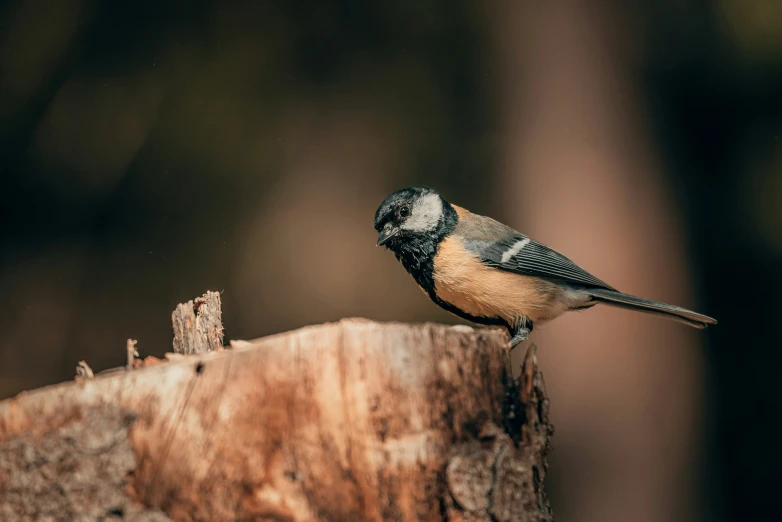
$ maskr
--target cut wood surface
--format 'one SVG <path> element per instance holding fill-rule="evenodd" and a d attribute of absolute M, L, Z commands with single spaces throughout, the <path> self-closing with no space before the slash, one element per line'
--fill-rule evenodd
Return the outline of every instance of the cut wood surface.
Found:
<path fill-rule="evenodd" d="M 383 324 L 352 319 L 249 341 L 232 342 L 232 349 L 184 357 L 150 367 L 103 375 L 28 392 L 0 403 L 0 520 L 99 520 L 440 521 L 523 521 L 552 520 L 543 485 L 546 469 L 545 457 L 551 431 L 543 383 L 533 348 L 528 353 L 519 382 L 512 378 L 506 335 L 498 331 L 434 325 Z"/>

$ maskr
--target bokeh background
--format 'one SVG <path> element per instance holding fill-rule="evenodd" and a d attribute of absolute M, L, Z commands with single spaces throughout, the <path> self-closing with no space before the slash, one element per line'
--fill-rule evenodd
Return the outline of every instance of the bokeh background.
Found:
<path fill-rule="evenodd" d="M 500 219 L 567 254 L 587 269 L 625 291 L 693 307 L 720 319 L 719 327 L 702 332 L 650 317 L 605 308 L 572 315 L 535 331 L 557 429 L 548 484 L 558 521 L 769 520 L 779 513 L 782 372 L 778 300 L 782 259 L 782 2 L 775 0 L 487 2 L 183 1 L 11 0 L 0 5 L 0 397 L 72 378 L 77 361 L 84 358 L 97 370 L 123 364 L 125 339 L 138 339 L 141 353 L 159 355 L 170 349 L 170 313 L 177 304 L 209 290 L 222 290 L 227 338 L 250 338 L 347 316 L 406 321 L 457 321 L 429 303 L 389 253 L 374 247 L 373 212 L 388 192 L 414 183 L 437 186 L 449 200 Z"/>

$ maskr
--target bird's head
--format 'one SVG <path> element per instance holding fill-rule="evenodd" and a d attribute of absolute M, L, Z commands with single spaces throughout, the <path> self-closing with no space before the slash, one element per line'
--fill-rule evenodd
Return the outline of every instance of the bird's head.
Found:
<path fill-rule="evenodd" d="M 417 186 L 398 190 L 387 197 L 376 211 L 374 222 L 374 228 L 379 234 L 377 245 L 396 251 L 410 241 L 433 239 L 443 232 L 444 222 L 448 210 L 453 211 L 448 203 L 434 190 L 428 187 Z"/>

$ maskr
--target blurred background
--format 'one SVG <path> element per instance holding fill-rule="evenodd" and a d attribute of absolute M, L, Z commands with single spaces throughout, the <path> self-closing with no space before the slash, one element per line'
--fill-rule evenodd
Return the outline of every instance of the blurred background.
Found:
<path fill-rule="evenodd" d="M 0 397 L 72 378 L 77 361 L 85 358 L 95 370 L 123 364 L 126 338 L 138 339 L 141 355 L 161 355 L 171 347 L 170 313 L 176 305 L 212 289 L 222 291 L 227 339 L 245 339 L 353 315 L 383 320 L 457 322 L 428 301 L 390 253 L 374 247 L 373 212 L 389 192 L 414 183 L 435 186 L 451 201 L 504 221 L 558 250 L 624 291 L 694 308 L 720 319 L 718 327 L 701 332 L 651 317 L 603 307 L 565 317 L 534 332 L 549 390 L 556 432 L 548 484 L 558 521 L 686 521 L 769 520 L 778 513 L 782 403 L 779 305 L 782 250 L 782 1 L 728 0 L 629 2 L 610 0 L 543 2 L 371 2 L 298 0 L 285 2 L 13 0 L 0 5 Z"/>

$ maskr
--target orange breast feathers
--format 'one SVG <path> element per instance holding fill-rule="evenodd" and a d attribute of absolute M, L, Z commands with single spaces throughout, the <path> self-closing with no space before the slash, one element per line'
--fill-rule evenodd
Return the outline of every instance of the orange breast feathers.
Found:
<path fill-rule="evenodd" d="M 530 319 L 534 324 L 552 319 L 567 310 L 569 302 L 566 289 L 551 281 L 492 268 L 482 263 L 477 255 L 467 250 L 459 236 L 452 235 L 444 239 L 440 244 L 434 260 L 434 272 L 435 292 L 439 298 L 473 316 L 499 318 L 513 325 L 521 318 Z"/>

